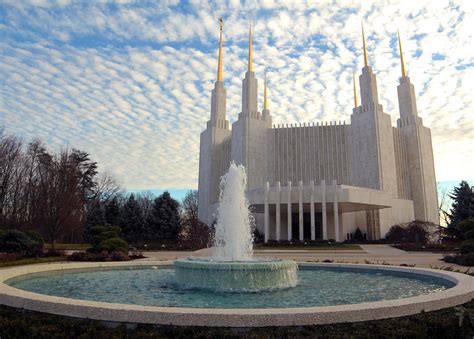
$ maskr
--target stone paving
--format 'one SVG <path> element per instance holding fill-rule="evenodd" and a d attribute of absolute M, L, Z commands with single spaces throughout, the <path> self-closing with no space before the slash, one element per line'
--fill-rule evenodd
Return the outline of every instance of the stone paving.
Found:
<path fill-rule="evenodd" d="M 408 252 L 397 249 L 388 245 L 360 245 L 362 250 L 316 250 L 312 249 L 284 250 L 258 250 L 254 252 L 255 256 L 260 257 L 271 257 L 283 259 L 291 259 L 300 262 L 307 262 L 329 260 L 336 262 L 353 263 L 386 263 L 394 265 L 404 264 L 427 268 L 452 267 L 464 271 L 468 269 L 467 267 L 446 263 L 442 261 L 443 253 L 421 252 Z M 206 256 L 210 254 L 210 249 L 204 249 L 193 252 L 189 251 L 163 251 L 145 252 L 144 254 L 147 258 L 141 260 L 172 260 L 192 256 Z M 474 271 L 474 266 L 471 270 Z"/>

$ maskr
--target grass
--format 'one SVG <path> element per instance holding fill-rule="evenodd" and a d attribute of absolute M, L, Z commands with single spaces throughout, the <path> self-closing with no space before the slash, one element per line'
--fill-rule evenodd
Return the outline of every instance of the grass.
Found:
<path fill-rule="evenodd" d="M 287 244 L 258 244 L 254 245 L 254 250 L 303 250 L 318 251 L 341 250 L 361 250 L 361 247 L 357 244 L 340 244 L 336 243 L 334 244 L 310 244 L 306 245 L 302 244 L 295 244 L 291 245 Z"/>
<path fill-rule="evenodd" d="M 56 244 L 55 247 L 56 250 L 86 250 L 92 246 L 89 244 Z M 48 250 L 52 248 L 52 245 L 50 244 L 44 244 L 43 248 L 45 249 L 43 250 Z"/>
<path fill-rule="evenodd" d="M 29 258 L 24 258 L 16 260 L 10 261 L 4 261 L 0 262 L 0 267 L 9 267 L 23 265 L 46 263 L 60 261 L 64 261 L 66 257 L 62 256 L 53 256 L 55 257 L 51 257 Z"/>
<path fill-rule="evenodd" d="M 77 319 L 35 312 L 19 310 L 4 306 L 0 306 L 0 338 L 133 338 L 280 338 L 298 338 L 302 337 L 313 338 L 472 338 L 474 334 L 474 302 L 472 301 L 461 306 L 409 316 L 396 318 L 363 322 L 294 327 L 275 327 L 238 329 L 209 327 L 184 327 L 149 325 L 140 324 L 135 326 L 131 325 L 119 324 L 115 327 L 108 326 L 99 321 L 83 319 Z"/>

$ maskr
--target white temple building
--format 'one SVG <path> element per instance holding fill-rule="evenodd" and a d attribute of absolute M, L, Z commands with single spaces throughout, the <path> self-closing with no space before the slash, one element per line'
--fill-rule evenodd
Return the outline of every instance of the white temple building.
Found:
<path fill-rule="evenodd" d="M 330 122 L 315 122 L 298 124 L 272 125 L 272 116 L 268 108 L 266 79 L 264 85 L 264 110 L 258 110 L 258 84 L 252 65 L 252 40 L 251 29 L 249 36 L 248 67 L 242 82 L 242 110 L 231 127 L 226 117 L 226 92 L 222 75 L 222 23 L 221 19 L 217 80 L 212 91 L 210 119 L 200 137 L 199 182 L 199 206 L 198 215 L 201 221 L 210 224 L 214 221 L 219 194 L 220 177 L 228 170 L 231 161 L 245 166 L 248 174 L 247 196 L 259 231 L 265 234 L 265 240 L 318 239 L 333 239 L 340 242 L 350 238 L 358 227 L 369 240 L 383 239 L 391 226 L 417 219 L 439 224 L 436 182 L 430 129 L 423 125 L 422 119 L 418 116 L 414 88 L 405 72 L 400 39 L 399 43 L 402 74 L 398 87 L 399 117 L 396 127 L 392 125 L 390 116 L 379 103 L 376 77 L 369 65 L 363 32 L 364 67 L 359 77 L 360 93 L 360 105 L 357 98 L 355 78 L 354 83 L 354 107 L 350 116 L 350 124 Z"/>

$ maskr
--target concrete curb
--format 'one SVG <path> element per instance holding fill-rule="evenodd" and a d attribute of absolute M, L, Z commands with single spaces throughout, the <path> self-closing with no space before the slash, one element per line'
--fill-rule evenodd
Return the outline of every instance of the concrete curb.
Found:
<path fill-rule="evenodd" d="M 470 301 L 474 298 L 474 278 L 463 274 L 439 270 L 377 265 L 314 263 L 299 263 L 300 266 L 308 269 L 320 267 L 333 267 L 402 272 L 408 274 L 422 274 L 447 280 L 453 282 L 456 286 L 440 292 L 408 298 L 385 301 L 335 306 L 295 308 L 247 309 L 228 309 L 159 307 L 89 301 L 50 296 L 20 290 L 9 286 L 5 282 L 10 279 L 32 273 L 90 268 L 134 266 L 171 266 L 174 262 L 152 261 L 136 262 L 90 263 L 56 263 L 9 268 L 0 271 L 0 304 L 23 309 L 73 317 L 115 322 L 142 323 L 182 326 L 233 327 L 296 326 L 364 321 L 404 316 L 451 307 Z"/>

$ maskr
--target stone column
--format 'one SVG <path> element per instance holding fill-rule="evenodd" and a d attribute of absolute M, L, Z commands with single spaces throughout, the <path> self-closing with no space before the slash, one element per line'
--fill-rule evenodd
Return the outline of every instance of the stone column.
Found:
<path fill-rule="evenodd" d="M 280 210 L 281 206 L 280 207 L 281 193 L 281 186 L 280 181 L 277 181 L 276 184 L 277 195 L 276 210 L 276 239 L 277 241 L 280 240 L 280 224 L 281 214 Z"/>
<path fill-rule="evenodd" d="M 300 180 L 299 183 L 299 237 L 300 241 L 303 241 L 304 237 L 304 223 L 303 204 L 303 181 Z"/>
<path fill-rule="evenodd" d="M 270 228 L 269 221 L 269 182 L 266 182 L 265 187 L 264 196 L 265 200 L 264 211 L 264 235 L 265 243 L 267 243 L 269 239 Z"/>
<path fill-rule="evenodd" d="M 288 181 L 288 185 L 287 208 L 287 240 L 290 241 L 292 240 L 292 204 L 291 195 L 292 185 L 291 181 Z"/>
<path fill-rule="evenodd" d="M 333 184 L 334 194 L 333 200 L 334 218 L 335 238 L 336 242 L 339 242 L 340 240 L 339 220 L 338 206 L 337 187 L 337 181 L 335 180 L 333 180 Z"/>
<path fill-rule="evenodd" d="M 325 180 L 322 180 L 321 183 L 322 204 L 322 228 L 323 238 L 324 240 L 328 240 L 327 229 L 327 224 L 326 205 L 326 187 Z"/>
<path fill-rule="evenodd" d="M 311 188 L 310 205 L 310 211 L 311 217 L 310 215 L 311 227 L 311 240 L 315 240 L 315 217 L 314 198 L 314 180 L 311 180 L 310 184 Z"/>

